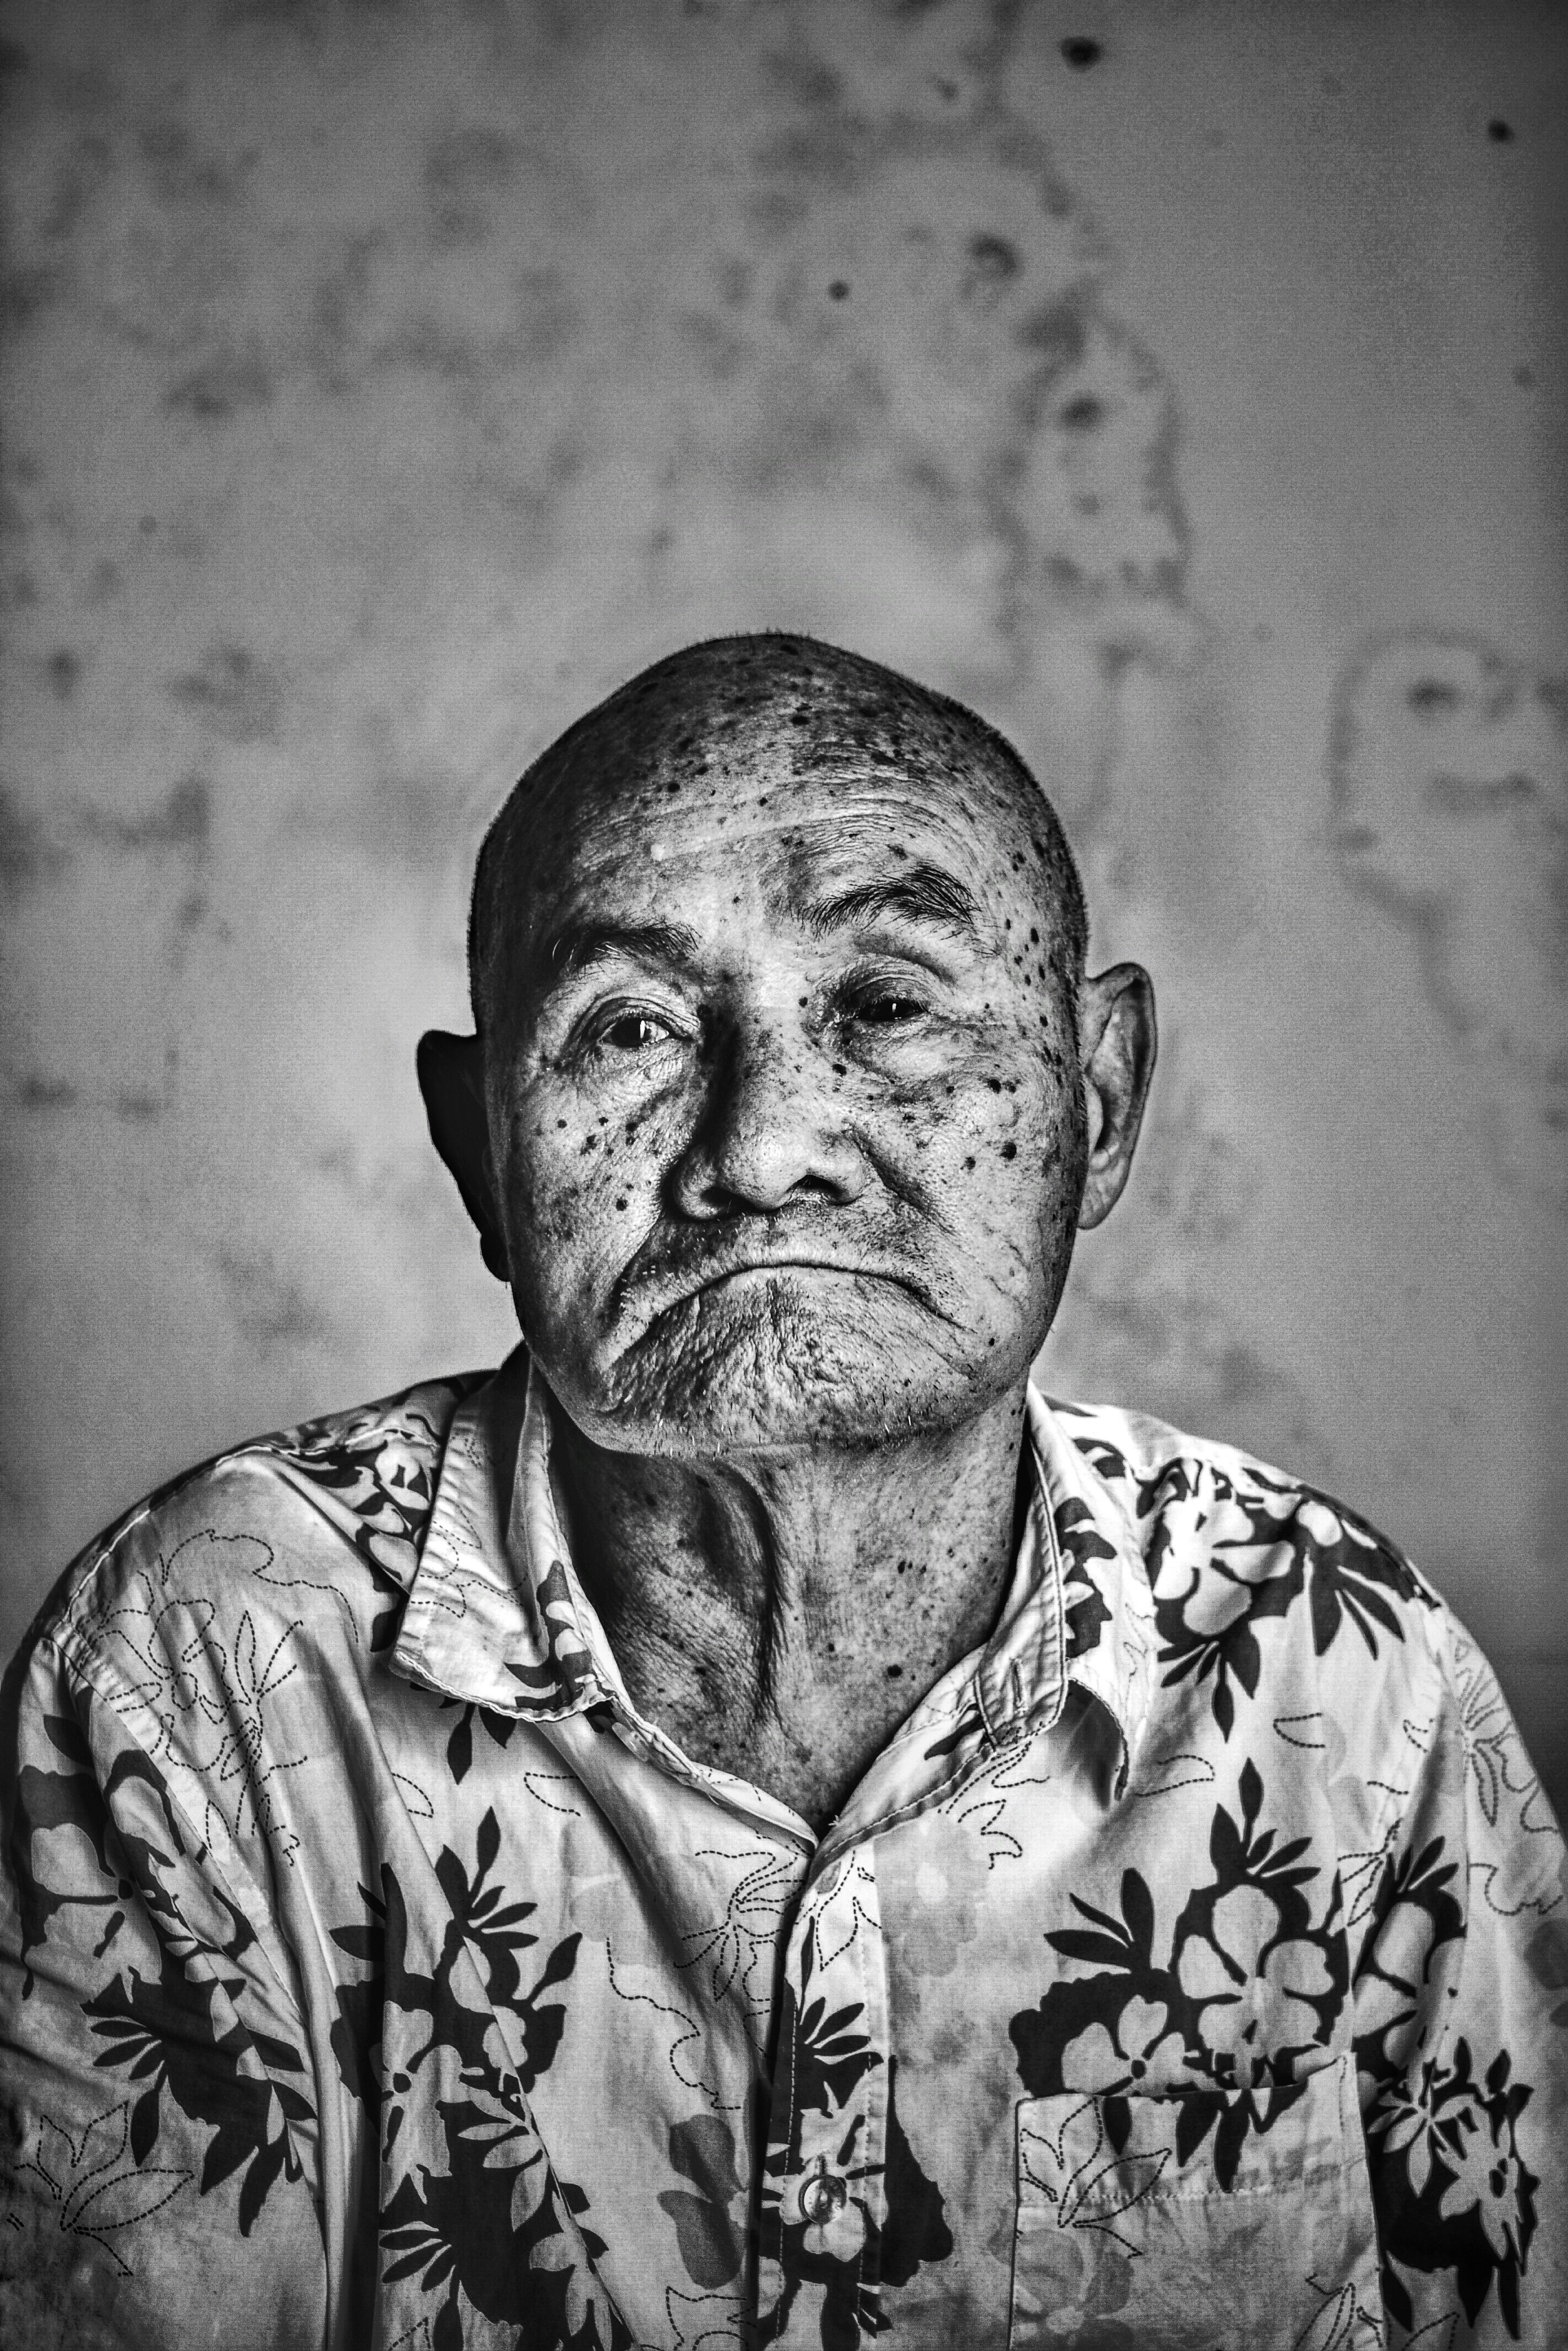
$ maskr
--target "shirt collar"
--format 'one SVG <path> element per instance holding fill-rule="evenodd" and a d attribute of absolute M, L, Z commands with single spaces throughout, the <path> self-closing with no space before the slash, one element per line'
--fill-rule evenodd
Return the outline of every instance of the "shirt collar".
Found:
<path fill-rule="evenodd" d="M 514 1717 L 549 1722 L 604 1707 L 684 1777 L 694 1771 L 670 1740 L 636 1714 L 599 1620 L 576 1578 L 551 1490 L 549 1390 L 520 1347 L 491 1380 L 459 1405 L 441 1460 L 433 1505 L 391 1659 L 393 1670 L 447 1697 Z M 1057 1723 L 1075 1687 L 1109 1712 L 1121 1740 L 1114 1792 L 1120 1795 L 1147 1719 L 1153 1687 L 1153 1604 L 1136 1533 L 1112 1489 L 1067 1436 L 1046 1397 L 1031 1384 L 1026 1409 L 1034 1481 L 1010 1591 L 992 1636 L 961 1675 L 992 1739 Z"/>

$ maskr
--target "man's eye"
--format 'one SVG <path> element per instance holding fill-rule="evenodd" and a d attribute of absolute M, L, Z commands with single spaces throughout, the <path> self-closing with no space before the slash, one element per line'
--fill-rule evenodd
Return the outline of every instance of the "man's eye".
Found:
<path fill-rule="evenodd" d="M 927 1009 L 923 1003 L 912 996 L 889 989 L 877 991 L 858 999 L 854 1006 L 854 1017 L 862 1023 L 877 1026 L 895 1026 L 906 1024 L 921 1017 Z"/>
<path fill-rule="evenodd" d="M 669 1040 L 672 1033 L 666 1024 L 650 1014 L 632 1011 L 618 1015 L 599 1030 L 594 1041 L 600 1047 L 607 1047 L 614 1050 L 631 1052 L 649 1050 Z"/>

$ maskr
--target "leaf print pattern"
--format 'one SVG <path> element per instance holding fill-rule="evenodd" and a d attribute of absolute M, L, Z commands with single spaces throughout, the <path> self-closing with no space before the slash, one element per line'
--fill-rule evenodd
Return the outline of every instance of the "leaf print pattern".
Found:
<path fill-rule="evenodd" d="M 386 2104 L 381 2137 L 402 2168 L 379 2215 L 385 2284 L 413 2283 L 439 2306 L 431 2322 L 431 2342 L 441 2351 L 465 2341 L 465 2309 L 500 2325 L 547 2322 L 556 2331 L 545 2338 L 575 2351 L 623 2351 L 632 2337 L 593 2268 L 605 2245 L 587 2223 L 587 2198 L 576 2185 L 557 2179 L 535 2125 L 527 2097 L 556 2059 L 566 2024 L 565 1988 L 575 1971 L 579 1938 L 571 1935 L 554 1945 L 524 1989 L 523 1955 L 538 1946 L 533 1901 L 509 1901 L 494 1873 L 502 1838 L 492 1809 L 479 1822 L 472 1870 L 451 1846 L 441 1848 L 434 1870 L 447 1905 L 441 1945 L 428 1970 L 420 1963 L 404 1889 L 389 1865 L 379 1897 L 361 1888 L 368 1921 L 334 1929 L 334 1942 L 372 1971 L 348 1999 L 340 1990 L 333 2051 L 355 2095 Z M 437 2133 L 447 2162 L 443 2172 L 430 2165 Z"/>
<path fill-rule="evenodd" d="M 57 1915 L 102 1922 L 91 1956 L 109 1966 L 129 1955 L 80 2005 L 92 2073 L 121 2076 L 132 2093 L 78 2144 L 46 2114 L 33 2167 L 61 2200 L 61 2229 L 94 2238 L 159 2210 L 192 2175 L 192 2167 L 151 2158 L 161 2144 L 202 2147 L 197 2189 L 203 2196 L 237 2176 L 239 2234 L 247 2235 L 275 2181 L 304 2177 L 296 2133 L 314 2138 L 316 2117 L 306 2062 L 292 2043 L 249 2022 L 235 2004 L 255 1935 L 223 1888 L 194 1876 L 199 1860 L 160 1772 L 145 1754 L 119 1753 L 100 1787 L 91 1772 L 91 1748 L 69 1717 L 44 1717 L 46 1736 L 63 1770 L 27 1765 L 18 1773 L 10 1857 L 19 1892 L 23 1958 L 43 1953 Z M 93 1872 L 84 1876 L 77 1856 L 90 1850 Z M 23 2001 L 34 1996 L 31 1971 L 23 1976 Z M 130 2273 L 124 2256 L 104 2238 L 119 2266 Z"/>
<path fill-rule="evenodd" d="M 744 2180 L 738 2167 L 736 2137 L 728 2120 L 704 2112 L 670 2126 L 668 2143 L 671 2168 L 691 2185 L 661 2190 L 657 2201 L 674 2224 L 682 2264 L 690 2280 L 708 2290 L 730 2284 L 741 2270 L 745 2250 Z M 742 2125 L 746 2143 L 754 2142 L 758 2100 L 754 2095 Z"/>
<path fill-rule="evenodd" d="M 102 2248 L 122 2277 L 131 2275 L 131 2266 L 120 2251 L 120 2232 L 153 2217 L 190 2179 L 190 2171 L 169 2166 L 146 2166 L 130 2140 L 128 2101 L 88 2125 L 77 2140 L 46 2116 L 41 2122 L 35 2151 L 18 2167 L 38 2178 L 58 2209 L 58 2229 L 67 2237 L 89 2240 Z"/>
<path fill-rule="evenodd" d="M 273 1782 L 303 1759 L 276 1753 L 268 1736 L 273 1702 L 296 1668 L 291 1650 L 299 1618 L 261 1635 L 251 1609 L 243 1610 L 230 1645 L 223 1637 L 214 1592 L 265 1579 L 275 1557 L 272 1546 L 254 1536 L 224 1536 L 208 1527 L 188 1537 L 132 1578 L 129 1591 L 110 1608 L 84 1608 L 72 1628 L 73 1639 L 105 1657 L 116 1674 L 122 1710 L 149 1716 L 157 1727 L 148 1752 L 179 1776 L 208 1838 L 216 1821 L 235 1843 L 252 1834 L 286 1861 L 297 1843 L 275 1801 Z"/>
<path fill-rule="evenodd" d="M 591 1659 L 582 1643 L 577 1627 L 576 1611 L 564 1563 L 556 1561 L 535 1588 L 534 1615 L 544 1655 L 525 1661 L 508 1659 L 507 1674 L 522 1686 L 522 1695 L 516 1702 L 519 1714 L 553 1714 L 579 1702 L 595 1687 Z"/>
<path fill-rule="evenodd" d="M 1110 1620 L 1112 1611 L 1089 1567 L 1092 1561 L 1111 1562 L 1116 1555 L 1112 1545 L 1096 1531 L 1087 1505 L 1078 1497 L 1068 1497 L 1054 1509 L 1054 1519 L 1063 1565 L 1064 1614 L 1067 1629 L 1066 1656 L 1070 1661 L 1081 1658 L 1098 1645 L 1105 1626 Z"/>
<path fill-rule="evenodd" d="M 753 2021 L 765 2021 L 771 2003 L 774 1959 L 783 1917 L 798 1885 L 798 1866 L 774 1848 L 755 1845 L 737 1851 L 716 1847 L 701 1848 L 697 1858 L 723 1864 L 725 1876 L 735 1870 L 722 1916 L 683 1932 L 681 1969 L 701 1970 L 706 1997 L 716 2005 L 732 1996 L 739 1999 Z"/>
<path fill-rule="evenodd" d="M 376 1613 L 369 1645 L 378 1655 L 390 1648 L 395 1638 L 402 1603 L 419 1566 L 418 1543 L 432 1510 L 436 1464 L 452 1407 L 482 1383 L 484 1374 L 474 1374 L 417 1390 L 350 1414 L 311 1420 L 247 1449 L 270 1454 L 333 1502 L 357 1554 L 369 1571 L 376 1591 L 387 1604 Z"/>

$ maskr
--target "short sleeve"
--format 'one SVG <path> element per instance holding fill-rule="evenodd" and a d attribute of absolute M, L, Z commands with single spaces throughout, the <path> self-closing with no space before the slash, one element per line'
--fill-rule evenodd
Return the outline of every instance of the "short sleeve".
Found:
<path fill-rule="evenodd" d="M 1568 1886 L 1563 1839 L 1488 1661 L 1445 1608 L 1430 1618 L 1428 1690 L 1403 1735 L 1423 1753 L 1417 1782 L 1386 1859 L 1355 1984 L 1355 2035 L 1368 2164 L 1378 2222 L 1384 2300 L 1393 2344 L 1561 2346 L 1568 2327 Z"/>
<path fill-rule="evenodd" d="M 47 1636 L 26 1647 L 8 1671 L 0 1719 L 0 1788 L 5 1824 L 0 1864 L 0 2340 L 30 2346 L 239 2346 L 249 2351 L 322 2342 L 327 2275 L 313 2184 L 317 2106 L 306 2044 L 295 2005 L 153 1760 L 129 1736 L 120 1712 L 66 1664 Z"/>

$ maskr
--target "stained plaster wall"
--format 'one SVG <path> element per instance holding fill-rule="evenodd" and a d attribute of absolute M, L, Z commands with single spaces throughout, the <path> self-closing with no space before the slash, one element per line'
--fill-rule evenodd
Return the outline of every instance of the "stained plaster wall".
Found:
<path fill-rule="evenodd" d="M 1561 485 L 1563 19 L 1551 7 L 1323 5 L 742 5 L 741 0 L 234 5 L 45 0 L 8 9 L 4 1064 L 4 1648 L 68 1553 L 140 1489 L 236 1437 L 500 1353 L 510 1327 L 425 1141 L 410 1073 L 419 1029 L 462 1020 L 465 874 L 484 817 L 533 752 L 628 671 L 697 633 L 782 624 L 836 637 L 970 697 L 1018 740 L 1060 801 L 1088 871 L 1101 956 L 1139 955 L 1161 985 L 1166 1046 L 1143 1162 L 1118 1216 L 1084 1246 L 1044 1371 L 1060 1390 L 1113 1395 L 1238 1439 L 1339 1489 L 1408 1543 L 1490 1646 L 1559 1796 L 1567 1773 L 1562 1397 L 1565 625 Z"/>

